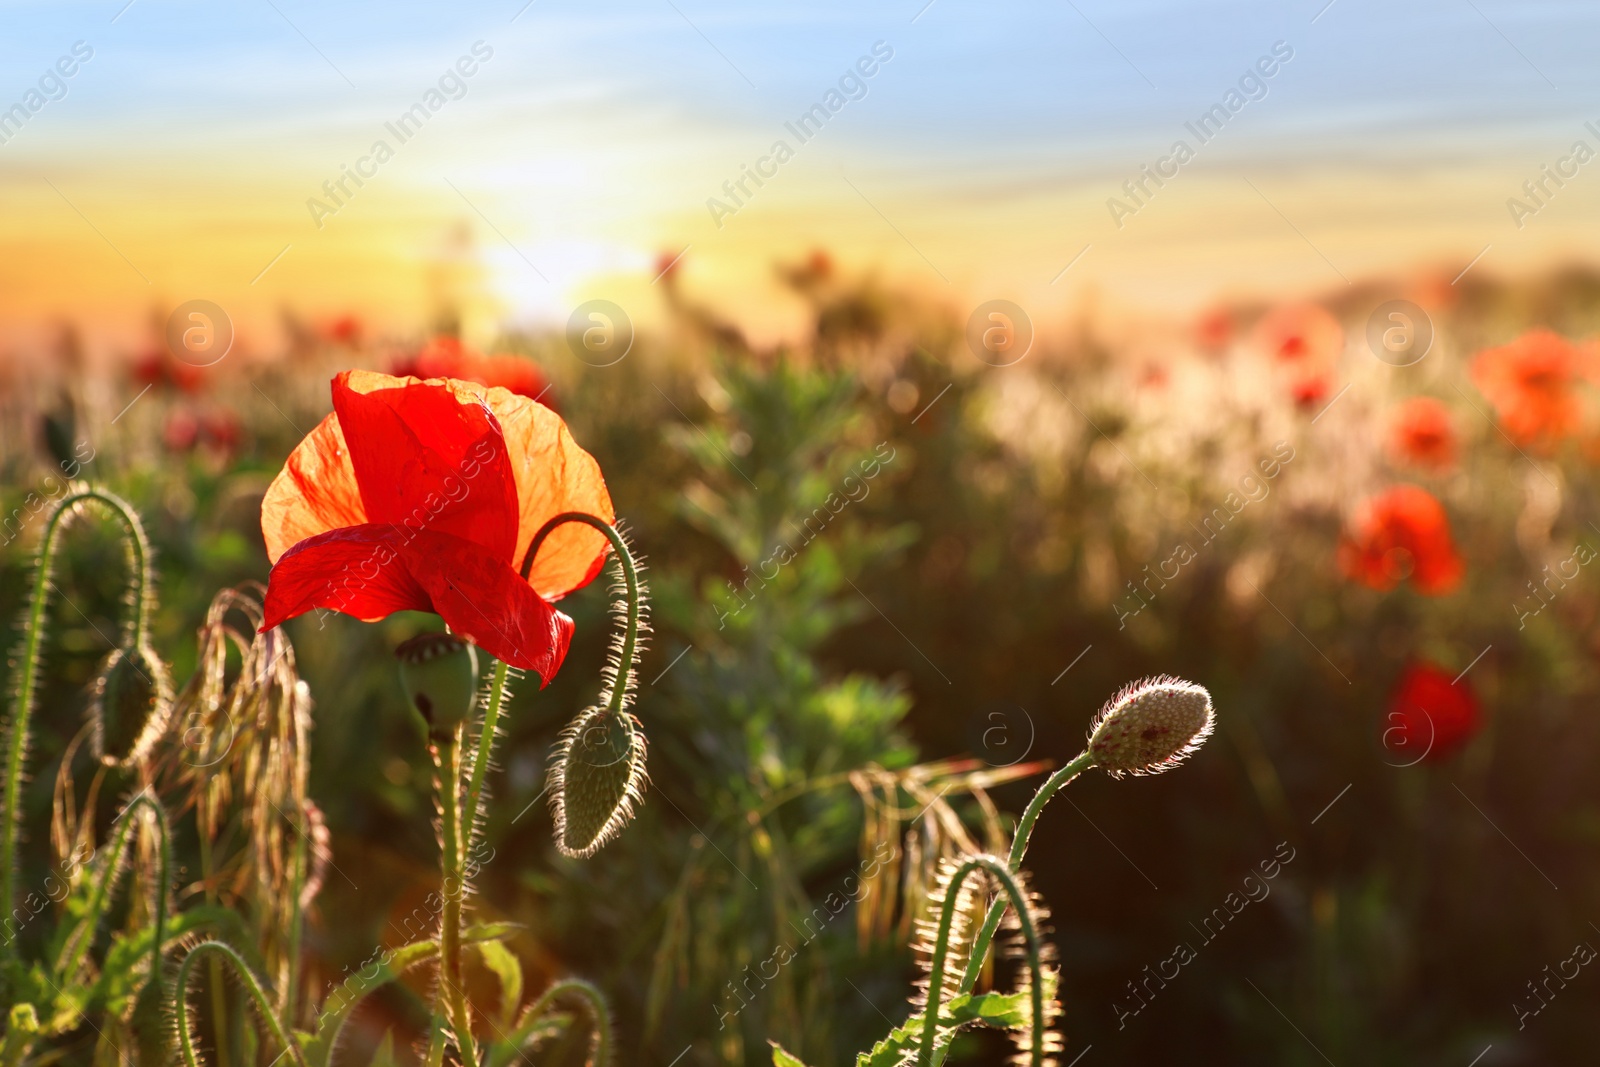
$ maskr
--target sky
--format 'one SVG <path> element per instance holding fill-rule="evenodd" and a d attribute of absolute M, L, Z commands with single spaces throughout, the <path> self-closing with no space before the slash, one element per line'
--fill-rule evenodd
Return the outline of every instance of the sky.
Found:
<path fill-rule="evenodd" d="M 1575 157 L 1576 141 L 1600 152 L 1600 4 L 1491 0 L 1194 3 L 1142 0 L 980 4 L 962 0 L 784 4 L 690 0 L 353 5 L 291 0 L 0 3 L 0 110 L 22 105 L 0 145 L 0 337 L 16 338 L 68 317 L 103 339 L 132 338 L 161 307 L 204 297 L 261 333 L 285 307 L 312 319 L 354 311 L 399 333 L 420 328 L 443 293 L 465 304 L 477 330 L 560 323 L 580 300 L 604 296 L 648 323 L 660 308 L 657 257 L 680 254 L 683 286 L 760 335 L 783 336 L 801 321 L 771 267 L 825 247 L 842 266 L 959 309 L 991 297 L 1018 300 L 1048 327 L 1091 299 L 1142 311 L 1194 307 L 1222 297 L 1314 292 L 1408 271 L 1521 273 L 1592 255 L 1600 232 L 1600 162 Z M 1532 198 L 1522 188 L 1548 165 L 1570 175 Z M 416 104 L 427 119 L 404 140 L 391 125 Z M 791 127 L 816 104 L 828 118 L 804 140 Z M 1198 131 L 1193 124 L 1216 104 L 1227 121 Z M 1147 166 L 1169 176 L 1128 189 Z"/>

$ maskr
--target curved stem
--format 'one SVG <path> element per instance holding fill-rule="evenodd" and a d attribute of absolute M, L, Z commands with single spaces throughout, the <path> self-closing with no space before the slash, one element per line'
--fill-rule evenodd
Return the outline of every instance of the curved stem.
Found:
<path fill-rule="evenodd" d="M 153 910 L 153 941 L 150 980 L 155 983 L 158 996 L 163 993 L 164 976 L 160 972 L 165 929 L 167 895 L 171 861 L 170 831 L 165 812 L 161 805 L 147 793 L 141 793 L 128 803 L 116 820 L 116 833 L 83 917 L 62 946 L 55 963 L 55 975 L 64 984 L 70 982 L 82 960 L 93 944 L 100 920 L 108 906 L 120 874 L 133 825 L 133 813 L 140 808 L 147 808 L 154 817 L 158 833 L 159 854 L 156 898 Z"/>
<path fill-rule="evenodd" d="M 477 1067 L 468 1007 L 462 983 L 460 940 L 462 900 L 465 892 L 460 828 L 461 810 L 461 743 L 463 728 L 458 724 L 448 737 L 436 742 L 442 837 L 441 857 L 443 908 L 439 941 L 440 961 L 440 1000 L 449 1017 L 464 1067 Z"/>
<path fill-rule="evenodd" d="M 603 995 L 593 984 L 582 979 L 570 978 L 555 983 L 545 991 L 523 1016 L 523 1024 L 518 1030 L 518 1034 L 526 1034 L 560 997 L 570 995 L 585 1002 L 592 1019 L 595 1038 L 593 1046 L 595 1056 L 590 1062 L 598 1067 L 608 1067 L 611 1061 L 611 1036 L 610 1013 Z"/>
<path fill-rule="evenodd" d="M 222 941 L 204 941 L 189 952 L 179 970 L 175 1001 L 176 1019 L 181 1051 L 187 1067 L 199 1067 L 195 1053 L 188 1023 L 187 992 L 192 969 L 202 956 L 214 954 L 231 963 L 253 999 L 258 1012 L 265 1021 L 275 1041 L 290 1055 L 297 1067 L 308 1067 L 299 1043 L 291 1039 L 274 1013 L 269 999 L 259 979 L 236 950 Z"/>
<path fill-rule="evenodd" d="M 641 602 L 636 564 L 623 538 L 613 525 L 588 513 L 570 512 L 555 516 L 544 524 L 531 541 L 521 567 L 522 578 L 527 579 L 538 551 L 543 542 L 554 529 L 567 522 L 581 522 L 594 528 L 606 536 L 622 569 L 626 585 L 627 615 L 623 640 L 619 650 L 616 679 L 610 695 L 609 706 L 612 713 L 621 712 L 633 665 L 641 619 Z"/>
<path fill-rule="evenodd" d="M 1092 755 L 1086 750 L 1051 776 L 1034 795 L 1019 821 L 1008 859 L 1010 870 L 1019 870 L 1027 849 L 1033 828 L 1044 807 L 1060 788 L 1094 765 Z M 974 988 L 1005 910 L 1007 900 L 1003 894 L 992 903 L 972 947 L 963 976 L 958 986 L 958 992 L 969 993 Z"/>
<path fill-rule="evenodd" d="M 1009 900 L 1017 912 L 1027 945 L 1031 982 L 1031 1065 L 1038 1067 L 1043 1063 L 1045 1019 L 1044 1015 L 1042 961 L 1039 930 L 1026 903 L 1025 895 L 1011 867 L 993 856 L 974 856 L 963 862 L 950 880 L 941 910 L 930 974 L 917 1067 L 932 1067 L 938 1026 L 938 1013 L 943 1001 L 943 982 L 955 912 L 963 883 L 977 870 L 985 870 L 1002 884 L 1001 901 Z"/>
<path fill-rule="evenodd" d="M 16 881 L 16 852 L 20 833 L 22 772 L 27 750 L 28 726 L 37 694 L 39 668 L 50 581 L 59 534 L 77 504 L 92 500 L 109 510 L 126 528 L 125 544 L 132 562 L 128 589 L 134 608 L 123 638 L 131 643 L 143 642 L 148 622 L 150 581 L 148 544 L 136 513 L 128 503 L 108 491 L 82 489 L 67 495 L 49 516 L 39 550 L 20 652 L 17 658 L 17 673 L 12 714 L 6 738 L 3 791 L 0 795 L 0 915 L 10 916 L 14 912 Z M 15 954 L 14 945 L 8 942 L 3 951 L 7 957 Z"/>

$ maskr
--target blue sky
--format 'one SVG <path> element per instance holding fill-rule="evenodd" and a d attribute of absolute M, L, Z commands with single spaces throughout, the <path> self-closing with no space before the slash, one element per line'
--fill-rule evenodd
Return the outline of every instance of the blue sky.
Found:
<path fill-rule="evenodd" d="M 156 244 L 162 231 L 239 232 L 241 263 L 303 238 L 289 265 L 326 252 L 325 276 L 341 239 L 382 243 L 407 218 L 423 229 L 454 209 L 499 248 L 500 273 L 542 251 L 564 272 L 559 294 L 507 297 L 514 309 L 557 312 L 583 278 L 643 268 L 657 250 L 699 243 L 694 262 L 730 272 L 739 256 L 788 253 L 813 238 L 860 253 L 889 271 L 939 262 L 924 281 L 999 286 L 1003 263 L 1026 261 L 1029 280 L 1092 241 L 1119 240 L 1082 272 L 1120 285 L 1166 258 L 1191 276 L 1234 214 L 1261 239 L 1228 247 L 1246 256 L 1291 255 L 1295 235 L 1265 231 L 1284 217 L 1336 247 L 1322 256 L 1367 271 L 1404 258 L 1464 261 L 1503 224 L 1505 197 L 1600 117 L 1594 50 L 1600 42 L 1600 4 L 1460 0 L 1194 4 L 1149 0 L 990 4 L 945 0 L 866 4 L 737 4 L 708 0 L 358 5 L 252 0 L 215 5 L 165 0 L 0 5 L 0 101 L 13 102 L 77 39 L 96 54 L 20 136 L 0 148 L 0 187 L 26 205 L 49 202 L 39 176 L 84 193 L 102 218 L 155 261 L 145 275 L 183 276 Z M 304 202 L 479 39 L 495 50 L 462 99 L 339 221 L 345 236 L 307 235 Z M 1183 194 L 1163 193 L 1126 241 L 1110 224 L 1104 202 L 1281 40 L 1295 55 L 1186 172 Z M 880 39 L 895 56 L 753 209 L 719 230 L 703 204 Z M 1503 234 L 1507 264 L 1591 243 L 1600 184 L 1563 194 L 1563 219 L 1541 235 Z M 1321 266 L 1306 253 L 1292 266 L 1312 285 Z M 18 240 L 30 224 L 14 215 L 0 233 Z M 1398 218 L 1422 221 L 1385 246 Z M 1243 175 L 1277 215 L 1245 195 Z"/>

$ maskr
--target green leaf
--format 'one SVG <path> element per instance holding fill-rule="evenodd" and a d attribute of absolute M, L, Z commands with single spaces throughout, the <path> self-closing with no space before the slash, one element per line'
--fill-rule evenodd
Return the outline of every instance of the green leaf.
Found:
<path fill-rule="evenodd" d="M 522 999 L 523 983 L 522 967 L 519 958 L 499 941 L 483 941 L 475 945 L 485 965 L 498 979 L 501 992 L 500 1025 L 503 1029 L 512 1026 Z"/>
<path fill-rule="evenodd" d="M 509 922 L 496 922 L 494 923 L 471 924 L 462 931 L 461 940 L 463 944 L 505 940 L 526 929 L 524 924 Z"/>
<path fill-rule="evenodd" d="M 807 1067 L 804 1063 L 784 1049 L 775 1041 L 769 1041 L 773 1056 L 773 1067 Z"/>
<path fill-rule="evenodd" d="M 398 1062 L 394 1053 L 394 1037 L 392 1031 L 386 1031 L 367 1067 L 398 1067 Z"/>

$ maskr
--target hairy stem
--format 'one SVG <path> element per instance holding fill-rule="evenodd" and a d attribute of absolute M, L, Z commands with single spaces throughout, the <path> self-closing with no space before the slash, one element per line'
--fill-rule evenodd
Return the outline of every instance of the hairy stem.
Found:
<path fill-rule="evenodd" d="M 593 1026 L 593 1057 L 589 1062 L 597 1067 L 608 1067 L 611 1062 L 611 1023 L 609 1010 L 603 995 L 592 983 L 577 978 L 569 978 L 555 983 L 545 991 L 523 1016 L 523 1025 L 518 1028 L 518 1034 L 531 1034 L 538 1021 L 545 1016 L 558 1000 L 564 997 L 583 1001 L 589 1012 Z"/>
<path fill-rule="evenodd" d="M 477 1067 L 468 1006 L 462 984 L 461 945 L 462 898 L 465 892 L 461 840 L 461 746 L 463 727 L 457 724 L 448 737 L 435 741 L 441 816 L 441 861 L 443 908 L 439 941 L 440 961 L 440 1006 L 448 1015 L 464 1067 Z"/>
<path fill-rule="evenodd" d="M 1019 821 L 1008 859 L 1008 865 L 1012 871 L 1020 870 L 1034 825 L 1043 809 L 1057 791 L 1093 765 L 1093 758 L 1086 750 L 1053 774 L 1038 790 Z M 970 993 L 974 987 L 1005 911 L 1007 899 L 1003 893 L 991 905 L 972 947 L 965 971 L 958 986 L 958 993 Z"/>
<path fill-rule="evenodd" d="M 203 956 L 214 955 L 231 964 L 252 998 L 259 1013 L 278 1045 L 290 1055 L 296 1067 L 308 1067 L 299 1043 L 292 1040 L 275 1014 L 268 996 L 260 980 L 236 950 L 222 941 L 204 941 L 189 952 L 179 970 L 175 1000 L 176 1019 L 181 1051 L 187 1067 L 199 1067 L 194 1048 L 188 1020 L 187 992 L 193 967 Z"/>
<path fill-rule="evenodd" d="M 125 626 L 124 643 L 133 648 L 144 639 L 148 623 L 150 579 L 148 543 L 136 512 L 125 500 L 105 490 L 81 489 L 68 494 L 48 518 L 39 550 L 16 669 L 17 673 L 12 710 L 5 741 L 4 791 L 0 795 L 0 915 L 12 915 L 15 906 L 17 849 L 20 832 L 22 779 L 28 744 L 28 724 L 37 698 L 38 676 L 54 559 L 60 532 L 78 504 L 91 501 L 102 506 L 125 527 L 124 543 L 131 559 L 129 594 L 133 609 Z M 15 946 L 9 942 L 2 950 L 7 957 L 15 955 Z"/>
<path fill-rule="evenodd" d="M 917 1067 L 934 1067 L 934 1054 L 940 1008 L 943 1002 L 943 983 L 955 913 L 962 885 L 976 871 L 983 870 L 998 880 L 1001 886 L 1000 902 L 1009 901 L 1017 912 L 1026 942 L 1031 981 L 1031 1065 L 1037 1067 L 1043 1063 L 1045 1026 L 1042 952 L 1039 932 L 1027 904 L 1024 892 L 1009 864 L 1003 865 L 996 857 L 976 856 L 966 860 L 958 867 L 949 883 L 941 910 L 931 967 Z"/>
<path fill-rule="evenodd" d="M 483 722 L 476 744 L 465 804 L 467 855 L 472 854 L 472 842 L 476 835 L 482 792 L 491 758 L 498 724 L 506 698 L 506 687 L 509 669 L 504 661 L 497 661 L 485 710 Z"/>
<path fill-rule="evenodd" d="M 153 940 L 150 981 L 154 983 L 158 996 L 164 1000 L 164 979 L 161 966 L 171 862 L 170 830 L 163 806 L 147 793 L 142 792 L 130 801 L 117 818 L 111 848 L 100 871 L 84 914 L 76 927 L 64 942 L 55 962 L 55 972 L 59 982 L 70 983 L 93 943 L 100 921 L 108 907 L 120 874 L 134 824 L 134 813 L 141 808 L 151 812 L 158 835 L 158 870 L 153 909 Z"/>
<path fill-rule="evenodd" d="M 555 516 L 544 524 L 531 541 L 521 568 L 523 579 L 528 578 L 538 551 L 543 542 L 554 529 L 567 522 L 581 522 L 594 528 L 606 536 L 621 567 L 626 586 L 627 614 L 623 639 L 619 650 L 616 677 L 610 694 L 609 709 L 615 714 L 622 710 L 634 662 L 641 619 L 641 601 L 636 563 L 623 538 L 613 525 L 587 513 L 569 512 Z"/>

